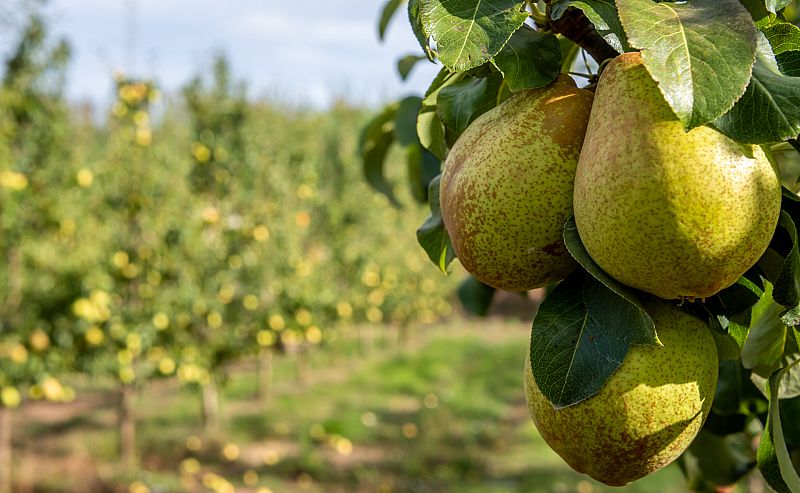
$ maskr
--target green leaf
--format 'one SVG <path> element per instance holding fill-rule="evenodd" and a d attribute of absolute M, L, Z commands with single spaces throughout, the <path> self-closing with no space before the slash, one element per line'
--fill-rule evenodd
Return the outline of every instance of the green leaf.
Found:
<path fill-rule="evenodd" d="M 385 195 L 395 207 L 400 205 L 390 185 L 387 181 L 384 174 L 384 163 L 389 150 L 395 139 L 395 127 L 394 120 L 399 107 L 399 103 L 394 103 L 384 108 L 382 112 L 368 122 L 362 131 L 359 142 L 359 151 L 363 164 L 363 168 L 366 180 L 375 190 Z"/>
<path fill-rule="evenodd" d="M 778 20 L 777 18 L 772 19 L 766 18 L 756 23 L 761 32 L 765 35 L 771 46 L 774 54 L 777 55 L 787 52 L 794 51 L 800 51 L 800 28 L 792 24 Z"/>
<path fill-rule="evenodd" d="M 499 52 L 514 32 L 524 23 L 529 15 L 523 9 L 524 3 L 512 0 L 420 0 L 420 11 L 425 33 L 429 34 L 436 43 L 436 50 L 440 61 L 451 71 L 465 71 L 483 64 L 488 61 Z"/>
<path fill-rule="evenodd" d="M 779 304 L 774 302 L 772 298 L 772 286 L 768 285 L 763 297 L 753 308 L 752 315 L 752 321 L 748 337 L 743 346 L 741 356 L 742 363 L 745 368 L 751 369 L 763 375 L 767 375 L 776 369 L 780 367 L 781 358 L 783 354 L 787 329 L 778 316 L 784 310 Z"/>
<path fill-rule="evenodd" d="M 615 370 L 619 367 L 632 344 L 658 345 L 657 339 L 652 321 L 644 311 L 609 289 L 586 272 L 580 269 L 557 285 L 540 306 L 533 321 L 530 352 L 533 375 L 542 393 L 557 409 L 578 403 L 596 394 Z"/>
<path fill-rule="evenodd" d="M 443 123 L 457 135 L 461 134 L 477 117 L 496 106 L 497 100 L 497 93 L 502 82 L 502 78 L 498 76 L 491 78 L 469 78 L 442 88 L 437 98 L 437 112 Z"/>
<path fill-rule="evenodd" d="M 438 98 L 441 90 L 448 86 L 459 82 L 465 77 L 465 73 L 452 73 L 444 67 L 436 76 L 427 90 L 417 120 L 417 133 L 421 144 L 438 158 L 444 160 L 449 149 L 447 144 L 444 125 L 437 112 Z"/>
<path fill-rule="evenodd" d="M 402 80 L 406 80 L 408 77 L 411 71 L 416 65 L 419 61 L 426 60 L 426 56 L 416 55 L 406 55 L 398 60 L 397 65 L 397 69 L 400 76 Z"/>
<path fill-rule="evenodd" d="M 557 38 L 559 42 L 560 46 L 562 62 L 561 72 L 567 72 L 571 71 L 575 61 L 580 51 L 580 46 L 570 40 L 562 35 L 558 35 Z"/>
<path fill-rule="evenodd" d="M 768 484 L 779 493 L 790 493 L 800 491 L 800 477 L 792 464 L 783 433 L 778 395 L 778 389 L 782 379 L 798 362 L 787 367 L 776 371 L 770 376 L 768 385 L 769 401 L 769 409 L 766 421 L 757 452 L 758 466 Z"/>
<path fill-rule="evenodd" d="M 478 316 L 487 316 L 494 294 L 496 290 L 492 287 L 482 283 L 469 275 L 460 285 L 458 289 L 458 297 L 466 311 L 471 314 Z"/>
<path fill-rule="evenodd" d="M 600 268 L 591 257 L 583 244 L 577 229 L 574 216 L 570 216 L 565 223 L 563 235 L 565 244 L 569 252 L 580 265 L 596 279 L 619 296 L 638 307 L 645 315 L 652 330 L 654 330 L 654 324 L 646 312 L 636 291 L 613 278 Z"/>
<path fill-rule="evenodd" d="M 744 312 L 757 303 L 763 295 L 764 291 L 747 278 L 741 277 L 735 284 L 722 290 L 717 294 L 706 300 L 705 307 L 712 313 L 716 315 L 721 315 L 729 318 L 735 316 Z"/>
<path fill-rule="evenodd" d="M 784 8 L 791 3 L 791 0 L 766 0 L 765 3 L 766 7 L 771 13 L 775 14 L 780 10 Z"/>
<path fill-rule="evenodd" d="M 709 123 L 729 111 L 747 88 L 755 55 L 757 31 L 749 13 L 737 0 L 695 0 L 683 3 L 656 3 L 652 0 L 617 0 L 619 15 L 631 45 L 642 50 L 643 62 L 653 78 L 659 83 L 660 90 L 686 130 Z"/>
<path fill-rule="evenodd" d="M 751 80 L 744 94 L 731 110 L 714 122 L 714 127 L 738 142 L 757 144 L 777 142 L 796 137 L 800 132 L 800 78 L 784 76 L 780 71 L 765 36 L 759 33 L 758 51 Z"/>
<path fill-rule="evenodd" d="M 452 244 L 443 222 L 439 201 L 439 188 L 441 175 L 439 175 L 431 181 L 428 193 L 431 214 L 417 231 L 417 238 L 419 243 L 423 248 L 432 262 L 444 273 L 447 273 L 447 268 L 455 257 L 455 253 L 453 249 Z"/>
<path fill-rule="evenodd" d="M 679 464 L 687 478 L 691 491 L 716 491 L 716 486 L 729 485 L 734 483 L 747 473 L 755 464 L 755 459 L 752 455 L 750 441 L 744 434 L 731 435 L 723 437 L 702 429 L 687 450 L 681 457 Z"/>
<path fill-rule="evenodd" d="M 413 196 L 419 203 L 427 203 L 428 199 L 428 191 L 430 183 L 441 171 L 441 161 L 418 143 L 408 145 L 406 150 L 409 184 Z"/>
<path fill-rule="evenodd" d="M 422 98 L 415 96 L 409 96 L 400 101 L 395 116 L 395 137 L 398 143 L 403 147 L 419 143 L 416 129 L 417 123 L 417 117 L 422 105 Z"/>
<path fill-rule="evenodd" d="M 787 232 L 791 240 L 791 249 L 785 257 L 784 265 L 778 278 L 773 287 L 773 299 L 777 302 L 787 307 L 796 307 L 800 302 L 800 250 L 798 247 L 798 236 L 795 224 L 789 214 L 781 210 L 778 226 Z"/>
<path fill-rule="evenodd" d="M 561 66 L 561 54 L 559 40 L 552 34 L 539 31 L 524 26 L 513 34 L 508 42 L 492 61 L 502 74 L 508 86 L 514 91 L 530 88 L 537 88 L 545 86 L 552 82 L 560 72 Z"/>
<path fill-rule="evenodd" d="M 386 30 L 390 21 L 398 9 L 403 3 L 406 0 L 388 0 L 383 9 L 379 20 L 378 29 L 379 39 L 384 40 Z"/>
<path fill-rule="evenodd" d="M 568 7 L 572 7 L 580 9 L 607 43 L 619 53 L 623 53 L 631 50 L 620 20 L 614 0 L 558 0 L 552 3 L 550 14 L 553 20 L 559 20 Z"/>
<path fill-rule="evenodd" d="M 435 60 L 435 55 L 429 45 L 429 36 L 426 32 L 424 27 L 420 9 L 420 0 L 408 0 L 408 17 L 412 30 L 426 57 L 431 61 Z"/>

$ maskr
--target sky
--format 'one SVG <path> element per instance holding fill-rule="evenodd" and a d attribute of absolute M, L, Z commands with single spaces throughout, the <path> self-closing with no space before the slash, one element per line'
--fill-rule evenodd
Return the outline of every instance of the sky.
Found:
<path fill-rule="evenodd" d="M 114 70 L 121 70 L 127 74 L 154 78 L 165 93 L 174 93 L 198 72 L 209 73 L 212 57 L 220 50 L 228 55 L 235 77 L 247 81 L 250 97 L 269 97 L 289 104 L 324 108 L 339 97 L 360 104 L 376 105 L 409 94 L 423 92 L 439 68 L 428 62 L 420 62 L 404 84 L 397 75 L 396 60 L 405 54 L 421 52 L 408 24 L 404 11 L 398 12 L 389 27 L 386 39 L 380 43 L 377 34 L 377 22 L 384 0 L 329 0 L 325 2 L 297 2 L 285 0 L 50 0 L 46 13 L 53 36 L 66 36 L 73 50 L 73 59 L 69 69 L 67 95 L 73 100 L 88 100 L 105 105 L 111 98 L 111 76 Z"/>

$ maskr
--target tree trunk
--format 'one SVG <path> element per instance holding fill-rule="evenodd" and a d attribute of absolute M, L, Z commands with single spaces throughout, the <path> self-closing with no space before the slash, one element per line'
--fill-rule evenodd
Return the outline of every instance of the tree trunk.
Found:
<path fill-rule="evenodd" d="M 119 453 L 121 462 L 126 471 L 134 471 L 137 465 L 136 432 L 136 422 L 135 409 L 136 391 L 132 385 L 122 384 L 120 390 L 118 408 L 119 446 Z"/>
<path fill-rule="evenodd" d="M 210 382 L 202 386 L 203 414 L 203 424 L 207 435 L 214 436 L 218 434 L 220 430 L 220 408 L 219 389 L 217 383 L 212 380 Z"/>
<path fill-rule="evenodd" d="M 295 353 L 296 379 L 298 386 L 306 386 L 310 380 L 311 369 L 308 351 L 308 347 L 302 346 Z"/>
<path fill-rule="evenodd" d="M 11 438 L 12 424 L 11 425 L 12 412 L 11 408 L 0 407 L 0 493 L 11 493 L 11 488 L 12 480 L 11 476 L 12 468 L 12 442 Z"/>
<path fill-rule="evenodd" d="M 257 393 L 256 395 L 258 400 L 265 404 L 269 402 L 272 388 L 273 368 L 273 352 L 271 348 L 263 348 L 259 351 L 258 362 Z"/>

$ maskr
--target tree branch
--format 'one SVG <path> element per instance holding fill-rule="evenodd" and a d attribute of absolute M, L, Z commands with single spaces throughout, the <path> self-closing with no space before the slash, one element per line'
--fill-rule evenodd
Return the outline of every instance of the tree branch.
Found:
<path fill-rule="evenodd" d="M 577 44 L 593 57 L 598 64 L 607 59 L 616 57 L 619 53 L 607 43 L 580 9 L 574 8 L 568 8 L 558 20 L 550 20 L 549 25 L 554 31 L 564 36 Z M 550 19 L 551 0 L 545 0 L 547 5 L 547 15 Z"/>

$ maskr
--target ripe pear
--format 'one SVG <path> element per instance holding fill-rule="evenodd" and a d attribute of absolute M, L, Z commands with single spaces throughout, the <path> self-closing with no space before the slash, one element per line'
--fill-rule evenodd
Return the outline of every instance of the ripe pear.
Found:
<path fill-rule="evenodd" d="M 556 409 L 540 391 L 531 372 L 530 357 L 525 362 L 525 393 L 532 419 L 543 438 L 572 468 L 608 485 L 621 486 L 654 472 L 675 460 L 690 444 L 699 431 L 708 415 L 715 392 L 718 374 L 718 358 L 714 340 L 708 325 L 667 301 L 654 298 L 644 304 L 655 324 L 662 347 L 632 346 L 621 364 L 597 394 L 572 406 Z"/>
<path fill-rule="evenodd" d="M 780 182 L 776 171 L 760 147 L 739 144 L 713 129 L 703 126 L 685 132 L 643 64 L 639 53 L 626 53 L 612 60 L 601 75 L 583 149 L 579 160 L 574 191 L 574 214 L 578 232 L 589 254 L 604 271 L 623 283 L 667 299 L 684 298 L 706 298 L 731 285 L 759 259 L 766 249 L 775 230 L 780 210 L 781 194 Z"/>
<path fill-rule="evenodd" d="M 544 88 L 519 91 L 501 104 L 477 118 L 458 139 L 445 160 L 440 186 L 440 200 L 442 216 L 457 256 L 464 268 L 480 281 L 496 288 L 511 291 L 523 291 L 546 285 L 567 276 L 577 265 L 563 245 L 562 227 L 571 214 L 574 176 L 592 102 L 592 92 L 577 88 L 570 76 L 560 75 L 555 82 Z"/>

